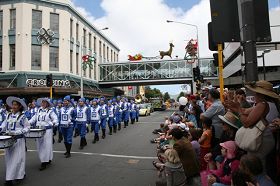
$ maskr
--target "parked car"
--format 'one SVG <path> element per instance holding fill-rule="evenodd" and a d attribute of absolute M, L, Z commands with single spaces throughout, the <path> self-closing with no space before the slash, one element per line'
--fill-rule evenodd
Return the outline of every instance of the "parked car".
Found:
<path fill-rule="evenodd" d="M 140 104 L 139 107 L 140 108 L 139 113 L 140 116 L 146 116 L 150 115 L 151 111 L 149 106 L 146 104 Z"/>
<path fill-rule="evenodd" d="M 150 112 L 153 113 L 154 112 L 154 108 L 152 104 L 153 103 L 146 103 L 150 109 Z"/>

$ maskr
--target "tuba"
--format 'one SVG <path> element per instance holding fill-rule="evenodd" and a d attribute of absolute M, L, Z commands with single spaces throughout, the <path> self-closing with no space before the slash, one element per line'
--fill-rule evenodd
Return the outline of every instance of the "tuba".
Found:
<path fill-rule="evenodd" d="M 136 95 L 135 99 L 135 103 L 139 104 L 142 103 L 142 96 L 138 94 L 139 95 Z"/>

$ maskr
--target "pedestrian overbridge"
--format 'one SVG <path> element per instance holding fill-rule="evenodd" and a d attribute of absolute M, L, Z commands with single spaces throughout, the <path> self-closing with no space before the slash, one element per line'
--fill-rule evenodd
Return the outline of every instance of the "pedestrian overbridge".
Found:
<path fill-rule="evenodd" d="M 192 81 L 193 77 L 193 72 L 192 68 L 194 67 L 190 60 L 178 59 L 174 59 L 172 60 L 154 60 L 140 61 L 128 62 L 106 63 L 99 64 L 99 68 L 100 76 L 99 85 L 103 87 L 123 86 L 146 85 L 176 84 L 185 84 Z M 204 79 L 217 79 L 217 67 L 215 67 L 213 63 L 213 59 L 209 58 L 199 58 L 199 64 L 201 73 L 204 77 Z"/>

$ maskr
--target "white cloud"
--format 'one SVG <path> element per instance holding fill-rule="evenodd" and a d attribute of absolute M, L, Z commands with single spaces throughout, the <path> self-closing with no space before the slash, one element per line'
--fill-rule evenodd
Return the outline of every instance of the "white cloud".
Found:
<path fill-rule="evenodd" d="M 111 29 L 104 31 L 104 34 L 108 36 L 112 41 L 118 45 L 121 50 L 120 56 L 121 60 L 126 60 L 128 54 L 133 54 L 140 53 L 146 56 L 159 56 L 159 50 L 168 50 L 170 41 L 172 41 L 175 46 L 173 53 L 174 58 L 177 54 L 181 59 L 185 53 L 184 49 L 188 40 L 192 38 L 196 38 L 196 31 L 194 27 L 172 23 L 166 23 L 167 19 L 198 25 L 199 29 L 200 57 L 209 57 L 211 53 L 208 49 L 208 37 L 207 24 L 210 20 L 210 9 L 209 0 L 201 0 L 200 3 L 194 6 L 189 10 L 184 12 L 181 8 L 172 8 L 165 4 L 163 0 L 143 0 L 139 1 L 123 0 L 103 0 L 101 6 L 105 12 L 105 16 L 98 19 L 96 19 L 88 12 L 84 8 L 78 7 L 79 11 L 96 26 L 101 28 L 107 26 Z"/>

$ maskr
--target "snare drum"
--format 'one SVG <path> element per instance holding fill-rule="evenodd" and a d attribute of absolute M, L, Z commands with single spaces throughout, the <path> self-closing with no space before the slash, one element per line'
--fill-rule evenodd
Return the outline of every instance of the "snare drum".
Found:
<path fill-rule="evenodd" d="M 31 130 L 27 133 L 25 135 L 26 138 L 40 138 L 44 136 L 46 131 L 45 129 L 29 129 Z"/>
<path fill-rule="evenodd" d="M 8 148 L 12 146 L 13 146 L 14 142 L 15 144 L 15 140 L 16 139 L 12 138 L 12 136 L 0 136 L 0 149 L 3 149 Z"/>

